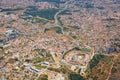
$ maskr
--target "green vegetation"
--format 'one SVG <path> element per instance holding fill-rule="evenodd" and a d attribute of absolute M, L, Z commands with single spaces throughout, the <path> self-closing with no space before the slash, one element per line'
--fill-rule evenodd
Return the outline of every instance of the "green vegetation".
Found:
<path fill-rule="evenodd" d="M 47 80 L 49 79 L 44 77 L 39 80 Z"/>
<path fill-rule="evenodd" d="M 118 71 L 116 70 L 118 69 L 113 67 L 111 71 L 111 73 L 117 73 Z"/>
<path fill-rule="evenodd" d="M 82 48 L 80 49 L 88 52 L 91 52 L 91 49 L 85 48 Z"/>
<path fill-rule="evenodd" d="M 89 52 L 91 52 L 91 49 L 85 48 L 75 47 L 73 48 L 68 51 L 64 53 L 63 58 L 64 60 L 64 56 L 68 54 L 67 53 L 73 50 L 81 50 Z"/>
<path fill-rule="evenodd" d="M 35 0 L 35 2 L 60 2 L 60 0 Z"/>
<path fill-rule="evenodd" d="M 37 16 L 48 19 L 49 20 L 54 20 L 54 16 L 56 13 L 57 12 L 60 10 L 53 8 L 47 9 L 43 9 L 39 10 L 36 6 L 32 6 L 28 7 L 28 9 L 23 13 L 30 15 L 34 17 Z"/>
<path fill-rule="evenodd" d="M 13 8 L 2 9 L 2 12 L 6 12 L 13 11 L 23 10 L 24 9 L 19 7 L 17 8 L 11 9 Z"/>
<path fill-rule="evenodd" d="M 54 20 L 54 16 L 56 13 L 57 11 L 58 13 L 58 9 L 48 9 L 44 10 L 41 10 L 40 12 L 40 16 L 47 19 L 52 20 Z"/>
<path fill-rule="evenodd" d="M 101 54 L 95 54 L 92 60 L 90 61 L 88 69 L 86 71 L 86 80 L 90 80 L 88 79 L 95 80 L 105 80 L 108 76 L 108 75 L 113 63 L 113 60 L 114 56 L 110 56 L 109 54 L 109 56 Z M 113 72 L 116 71 L 114 68 Z"/>
<path fill-rule="evenodd" d="M 94 5 L 89 3 L 85 3 L 87 4 L 83 7 L 88 8 L 94 8 Z"/>
<path fill-rule="evenodd" d="M 58 34 L 62 34 L 62 31 L 60 27 L 54 27 L 54 28 Z"/>
<path fill-rule="evenodd" d="M 81 67 L 78 71 L 79 74 L 81 71 Z"/>
<path fill-rule="evenodd" d="M 15 14 L 15 12 L 13 11 L 9 11 L 6 13 L 7 15 L 11 14 Z"/>
<path fill-rule="evenodd" d="M 5 53 L 5 49 L 3 49 L 0 53 L 1 54 L 5 56 L 12 56 L 13 54 L 14 53 L 10 52 Z"/>
<path fill-rule="evenodd" d="M 91 69 L 95 67 L 99 62 L 99 61 L 105 57 L 104 55 L 99 54 L 95 54 L 93 58 L 90 63 L 90 67 Z"/>
<path fill-rule="evenodd" d="M 45 24 L 50 21 L 47 20 L 42 18 L 37 16 L 38 17 L 33 17 L 27 14 L 23 14 L 23 15 L 19 17 L 27 21 L 28 22 L 30 22 L 34 24 L 37 23 L 44 25 Z"/>
<path fill-rule="evenodd" d="M 110 21 L 112 21 L 116 19 L 114 18 L 108 18 L 105 20 Z"/>
<path fill-rule="evenodd" d="M 69 10 L 65 10 L 61 12 L 60 15 L 72 15 L 71 11 Z"/>
<path fill-rule="evenodd" d="M 78 38 L 76 37 L 78 36 L 72 35 L 70 36 L 74 39 Z"/>
<path fill-rule="evenodd" d="M 102 10 L 105 9 L 103 6 L 98 6 L 100 7 L 95 7 Z"/>
<path fill-rule="evenodd" d="M 34 63 L 38 63 L 43 61 L 47 61 L 51 59 L 51 57 L 41 57 L 43 58 L 39 57 L 34 57 L 36 58 L 33 58 L 32 62 Z"/>
<path fill-rule="evenodd" d="M 25 62 L 29 62 L 27 63 L 31 62 L 31 59 L 25 59 Z"/>
<path fill-rule="evenodd" d="M 43 25 L 47 23 L 49 21 L 47 21 L 43 19 L 38 18 L 34 18 L 32 22 L 33 23 L 38 23 Z"/>
<path fill-rule="evenodd" d="M 68 68 L 68 66 L 62 65 L 61 67 L 57 69 L 53 68 L 48 68 L 49 70 L 54 71 L 60 73 L 62 73 L 66 75 L 66 80 L 84 80 L 84 76 L 83 78 L 80 74 L 75 73 Z"/>
<path fill-rule="evenodd" d="M 45 61 L 45 59 L 40 57 L 36 57 L 31 61 L 34 63 L 38 63 L 44 61 Z"/>
<path fill-rule="evenodd" d="M 60 17 L 58 17 L 58 22 L 60 23 L 57 23 L 61 26 L 63 26 L 64 25 L 60 19 Z"/>
<path fill-rule="evenodd" d="M 71 73 L 69 77 L 70 79 L 71 80 L 84 80 L 84 77 L 79 74 Z"/>
<path fill-rule="evenodd" d="M 1 55 L 0 60 L 3 60 L 5 58 L 2 56 Z"/>
<path fill-rule="evenodd" d="M 76 47 L 72 49 L 78 50 L 81 50 L 89 52 L 91 52 L 91 49 L 86 48 L 82 48 Z"/>
<path fill-rule="evenodd" d="M 70 28 L 76 29 L 80 29 L 79 26 L 70 26 Z"/>
<path fill-rule="evenodd" d="M 77 36 L 71 33 L 69 33 L 69 36 L 73 38 L 73 39 L 77 39 Z"/>
<path fill-rule="evenodd" d="M 57 69 L 50 67 L 47 69 L 53 71 L 60 73 L 60 69 Z"/>
<path fill-rule="evenodd" d="M 64 65 L 62 66 L 60 71 L 64 74 L 65 74 L 68 73 L 66 74 L 73 72 L 68 68 L 71 66 L 66 66 Z"/>
<path fill-rule="evenodd" d="M 31 78 L 30 80 L 35 80 L 35 78 Z"/>
<path fill-rule="evenodd" d="M 48 76 L 46 75 L 41 75 L 39 79 L 37 80 L 48 80 Z"/>
<path fill-rule="evenodd" d="M 40 70 L 43 69 L 48 68 L 46 66 L 36 65 L 34 65 L 36 69 Z"/>
<path fill-rule="evenodd" d="M 35 49 L 36 52 L 40 54 L 38 55 L 41 55 L 43 57 L 51 57 L 52 55 L 51 56 L 50 51 L 46 51 L 45 49 Z"/>
<path fill-rule="evenodd" d="M 46 51 L 45 49 L 35 49 L 34 52 L 35 50 L 38 54 L 38 56 L 33 58 L 32 61 L 34 63 L 38 63 L 44 61 L 48 61 L 52 59 L 52 54 L 51 56 L 50 51 Z"/>
<path fill-rule="evenodd" d="M 54 71 L 59 73 L 68 74 L 72 73 L 74 72 L 70 70 L 69 67 L 69 66 L 62 65 L 60 68 L 55 68 L 49 67 L 48 70 Z"/>
<path fill-rule="evenodd" d="M 89 2 L 90 0 L 86 3 L 84 3 L 84 2 L 80 4 L 79 3 L 75 4 L 77 6 L 83 8 L 94 8 L 94 5 Z"/>
<path fill-rule="evenodd" d="M 62 34 L 62 31 L 60 27 L 53 27 L 51 28 L 45 28 L 44 32 L 46 32 L 50 30 L 55 30 L 57 32 L 55 33 Z"/>
<path fill-rule="evenodd" d="M 64 1 L 58 0 L 35 0 L 35 2 L 52 2 L 57 4 L 64 3 L 66 2 L 63 0 Z"/>
<path fill-rule="evenodd" d="M 69 31 L 69 28 L 65 27 L 63 27 L 63 31 Z"/>

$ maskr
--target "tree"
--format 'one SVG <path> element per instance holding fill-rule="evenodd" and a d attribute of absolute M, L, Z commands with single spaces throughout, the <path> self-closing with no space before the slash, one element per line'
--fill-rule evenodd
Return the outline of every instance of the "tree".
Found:
<path fill-rule="evenodd" d="M 79 74 L 75 74 L 73 73 L 71 74 L 70 75 L 70 80 L 84 80 L 84 77 Z"/>

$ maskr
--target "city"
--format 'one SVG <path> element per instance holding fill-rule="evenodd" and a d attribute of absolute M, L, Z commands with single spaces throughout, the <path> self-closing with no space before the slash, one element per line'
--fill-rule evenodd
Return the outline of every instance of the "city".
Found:
<path fill-rule="evenodd" d="M 119 60 L 120 54 L 120 1 L 118 0 L 0 0 L 0 80 L 119 80 L 120 78 L 120 58 Z"/>

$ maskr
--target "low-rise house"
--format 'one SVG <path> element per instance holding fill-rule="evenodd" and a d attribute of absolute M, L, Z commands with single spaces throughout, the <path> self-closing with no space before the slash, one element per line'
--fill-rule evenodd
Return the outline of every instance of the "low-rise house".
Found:
<path fill-rule="evenodd" d="M 40 72 L 40 70 L 33 68 L 35 67 L 31 67 L 29 68 L 28 69 L 28 70 L 34 73 L 39 74 Z"/>
<path fill-rule="evenodd" d="M 49 66 L 51 64 L 48 62 L 41 62 L 41 64 L 40 62 L 41 66 Z"/>

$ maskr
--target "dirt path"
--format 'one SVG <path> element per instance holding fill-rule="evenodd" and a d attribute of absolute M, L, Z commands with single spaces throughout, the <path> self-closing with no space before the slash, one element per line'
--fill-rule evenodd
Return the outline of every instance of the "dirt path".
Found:
<path fill-rule="evenodd" d="M 113 59 L 113 61 L 109 71 L 108 76 L 106 80 L 109 80 L 110 74 L 111 76 L 111 71 L 113 67 L 115 59 L 119 56 L 117 55 L 115 55 Z"/>

